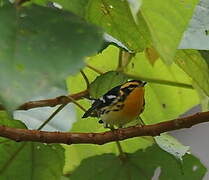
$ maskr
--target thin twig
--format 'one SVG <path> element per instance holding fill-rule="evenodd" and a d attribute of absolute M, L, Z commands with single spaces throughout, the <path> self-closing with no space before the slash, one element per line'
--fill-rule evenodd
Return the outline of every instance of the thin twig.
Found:
<path fill-rule="evenodd" d="M 117 139 L 115 142 L 116 142 L 116 145 L 118 149 L 119 153 L 119 155 L 122 161 L 126 159 L 127 158 L 125 153 L 124 152 L 120 143 Z M 114 133 L 115 129 L 114 126 L 110 126 L 110 130 Z"/>
<path fill-rule="evenodd" d="M 67 97 L 72 101 L 70 102 L 72 102 L 76 105 L 82 110 L 85 112 L 87 111 L 85 108 L 78 103 L 77 103 L 75 99 L 74 99 L 70 96 Z"/>
<path fill-rule="evenodd" d="M 172 120 L 151 125 L 140 126 L 136 126 L 125 128 L 117 129 L 113 131 L 110 131 L 98 133 L 81 133 L 59 132 L 50 132 L 34 130 L 22 129 L 12 128 L 4 126 L 0 126 L 0 136 L 3 137 L 8 138 L 15 141 L 30 141 L 46 143 L 53 143 L 76 144 L 96 144 L 100 145 L 111 142 L 116 141 L 121 141 L 130 138 L 142 136 L 156 136 L 162 133 L 174 130 L 185 128 L 189 128 L 192 126 L 200 123 L 209 122 L 209 111 L 207 112 L 203 112 L 195 114 L 191 116 L 176 119 Z"/>
<path fill-rule="evenodd" d="M 119 141 L 115 141 L 119 152 L 119 156 L 122 162 L 127 159 L 127 157 L 126 153 L 124 153 L 121 145 Z"/>
<path fill-rule="evenodd" d="M 86 83 L 87 89 L 89 89 L 90 83 L 86 75 L 83 70 L 80 70 L 81 74 L 83 77 Z"/>
<path fill-rule="evenodd" d="M 89 95 L 88 90 L 85 90 L 78 93 L 72 94 L 71 94 L 67 96 L 61 96 L 51 99 L 47 99 L 43 100 L 33 101 L 27 102 L 22 105 L 17 109 L 20 110 L 26 110 L 39 107 L 44 107 L 48 106 L 53 107 L 57 105 L 62 104 L 70 103 L 71 101 L 71 99 L 67 97 L 71 97 L 75 100 L 78 100 L 88 96 Z"/>
<path fill-rule="evenodd" d="M 55 115 L 59 113 L 67 104 L 63 104 L 59 106 L 50 116 L 47 120 L 42 123 L 44 124 L 41 124 L 39 128 L 36 130 L 40 130 L 48 123 L 55 117 Z"/>

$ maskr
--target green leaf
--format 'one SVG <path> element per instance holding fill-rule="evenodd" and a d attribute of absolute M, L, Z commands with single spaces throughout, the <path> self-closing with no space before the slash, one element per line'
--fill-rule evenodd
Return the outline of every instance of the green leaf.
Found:
<path fill-rule="evenodd" d="M 138 179 L 143 180 L 152 179 L 153 176 L 156 169 L 160 170 L 159 180 L 172 180 L 187 179 L 198 180 L 202 179 L 205 173 L 206 173 L 206 169 L 197 158 L 191 155 L 187 155 L 183 158 L 182 171 L 181 170 L 178 162 L 167 153 L 156 146 L 148 147 L 145 151 L 138 151 L 132 154 L 127 154 L 128 158 L 122 162 L 119 157 L 118 157 L 113 154 L 105 154 L 88 158 L 82 161 L 80 166 L 74 171 L 70 177 L 71 180 L 82 180 L 85 175 L 85 179 L 112 179 L 125 180 L 131 179 L 136 180 Z"/>
<path fill-rule="evenodd" d="M 59 180 L 62 174 L 63 169 L 64 165 L 64 151 L 61 145 L 47 145 L 39 143 L 18 143 L 5 138 L 0 138 L 0 179 L 19 179 L 24 180 L 33 179 L 44 180 L 46 179 Z M 5 111 L 0 111 L 0 124 L 3 125 L 16 128 L 26 128 L 20 121 L 12 120 Z"/>
<path fill-rule="evenodd" d="M 17 143 L 13 141 L 4 141 L 1 143 L 0 141 L 0 151 L 1 155 L 0 160 L 0 179 L 19 179 L 26 180 L 30 179 L 47 180 L 45 179 L 59 180 L 62 174 L 64 163 L 64 153 L 63 148 L 59 145 L 46 145 L 39 143 Z"/>
<path fill-rule="evenodd" d="M 193 86 L 197 92 L 199 96 L 201 107 L 202 112 L 207 111 L 209 108 L 209 96 L 207 96 L 201 88 L 194 82 L 193 81 Z"/>
<path fill-rule="evenodd" d="M 4 6 L 0 8 L 0 33 L 2 38 L 0 40 L 0 91 L 5 93 L 0 93 L 0 101 L 11 110 L 17 107 L 17 106 L 35 96 L 37 96 L 48 92 L 52 86 L 64 87 L 64 79 L 67 75 L 75 73 L 84 66 L 83 58 L 94 53 L 99 49 L 102 42 L 101 34 L 101 30 L 85 22 L 78 17 L 68 12 L 61 10 L 32 5 L 32 6 L 23 7 L 17 11 L 13 6 Z"/>
<path fill-rule="evenodd" d="M 179 50 L 175 58 L 175 61 L 178 66 L 182 68 L 192 79 L 195 83 L 197 85 L 203 90 L 205 94 L 209 96 L 209 70 L 207 62 L 204 60 L 199 52 L 195 50 Z"/>
<path fill-rule="evenodd" d="M 0 111 L 0 125 L 3 125 L 9 127 L 23 128 L 27 128 L 26 127 L 21 121 L 15 120 L 10 117 L 6 111 Z"/>
<path fill-rule="evenodd" d="M 100 26 L 104 28 L 104 30 L 112 36 L 120 41 L 127 47 L 135 52 L 142 51 L 143 51 L 146 46 L 150 43 L 150 37 L 149 30 L 146 23 L 140 13 L 140 11 L 138 15 L 136 21 L 135 21 L 130 9 L 129 5 L 127 1 L 104 0 L 97 0 L 99 1 L 91 0 L 88 4 L 86 16 L 87 20 Z"/>
<path fill-rule="evenodd" d="M 119 72 L 113 71 L 108 71 L 110 72 L 106 72 L 106 73 L 99 76 L 91 83 L 90 88 L 90 93 L 91 97 L 96 98 L 98 98 L 105 94 L 108 91 L 114 87 L 115 87 L 127 81 L 128 79 L 125 75 Z"/>
<path fill-rule="evenodd" d="M 142 4 L 141 11 L 144 18 L 148 26 L 151 33 L 154 46 L 157 50 L 161 56 L 164 62 L 171 64 L 175 55 L 176 50 L 179 45 L 182 35 L 186 28 L 192 16 L 193 11 L 198 1 L 199 0 L 190 0 L 186 1 L 172 0 L 167 1 L 167 0 L 158 1 L 154 0 L 144 0 Z"/>
<path fill-rule="evenodd" d="M 162 84 L 152 83 L 154 82 L 148 82 L 145 87 L 145 109 L 141 116 L 143 120 L 146 124 L 153 124 L 159 122 L 166 121 L 175 118 L 182 114 L 200 102 L 199 101 L 197 94 L 194 89 L 189 89 L 178 87 L 170 86 Z M 189 84 L 191 84 L 191 80 L 189 76 L 180 68 L 175 64 L 168 66 L 160 59 L 155 62 L 154 66 L 150 64 L 146 57 L 144 53 L 139 53 L 132 59 L 132 63 L 128 67 L 128 73 L 140 78 L 141 77 L 152 79 L 162 80 L 166 80 L 174 82 L 179 82 Z"/>

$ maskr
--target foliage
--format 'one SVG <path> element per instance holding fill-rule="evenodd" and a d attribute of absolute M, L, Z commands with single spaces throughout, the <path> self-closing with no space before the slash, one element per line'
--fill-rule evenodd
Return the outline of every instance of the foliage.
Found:
<path fill-rule="evenodd" d="M 0 0 L 0 103 L 7 111 L 0 111 L 0 124 L 6 126 L 17 128 L 27 128 L 23 123 L 12 118 L 12 112 L 23 103 L 45 94 L 55 87 L 65 89 L 65 84 L 69 93 L 76 93 L 85 90 L 88 86 L 91 98 L 98 98 L 110 89 L 124 82 L 128 79 L 136 79 L 143 80 L 148 82 L 145 88 L 145 109 L 141 116 L 145 124 L 152 124 L 176 118 L 201 102 L 204 109 L 208 111 L 209 81 L 208 51 L 198 51 L 199 45 L 195 46 L 197 49 L 178 49 L 183 35 L 194 13 L 196 18 L 195 7 L 205 6 L 196 0 L 181 1 L 177 0 L 163 0 L 159 2 L 152 0 L 147 1 L 113 0 L 55 0 L 56 4 L 50 3 L 46 0 L 32 0 L 23 4 L 18 0 L 13 4 L 5 0 Z M 160 172 L 159 179 L 201 179 L 207 170 L 197 157 L 183 153 L 179 156 L 170 154 L 177 154 L 184 150 L 188 150 L 188 146 L 180 145 L 174 138 L 167 136 L 163 139 L 148 137 L 137 137 L 119 142 L 125 155 L 119 151 L 119 145 L 114 142 L 100 146 L 91 144 L 61 145 L 48 145 L 31 142 L 24 143 L 14 142 L 4 138 L 0 138 L 0 179 L 82 179 L 151 179 L 158 169 Z M 76 107 L 77 119 L 70 132 L 104 132 L 105 130 L 96 118 L 81 119 L 84 111 Z M 110 45 L 106 47 L 104 43 L 110 44 L 103 39 L 104 32 L 110 35 L 118 41 L 117 46 Z M 87 110 L 91 104 L 90 100 L 82 99 L 78 103 Z M 88 84 L 79 70 L 82 70 L 90 82 L 90 86 Z M 129 52 L 123 50 L 125 46 Z M 52 6 L 62 7 L 60 9 Z M 184 160 L 179 162 L 178 158 Z M 208 17 L 201 14 L 201 17 Z"/>
<path fill-rule="evenodd" d="M 61 145 L 48 145 L 39 143 L 27 142 L 29 143 L 22 142 L 24 143 L 18 143 L 4 138 L 0 138 L 0 151 L 1 155 L 0 162 L 0 179 L 25 179 L 23 180 L 32 179 L 59 179 L 62 174 L 64 163 L 64 151 Z M 0 111 L 0 123 L 7 126 L 12 127 L 25 128 L 25 126 L 20 122 L 16 120 L 11 119 L 5 112 Z"/>
<path fill-rule="evenodd" d="M 95 176 L 99 179 L 118 179 L 122 180 L 131 179 L 139 179 L 139 178 L 143 180 L 148 179 L 152 179 L 153 175 L 157 168 L 160 170 L 159 179 L 165 180 L 169 179 L 173 180 L 184 179 L 192 179 L 197 180 L 202 179 L 205 169 L 201 164 L 200 161 L 191 155 L 185 156 L 183 162 L 182 169 L 179 168 L 180 164 L 171 156 L 156 146 L 148 147 L 145 151 L 140 150 L 132 154 L 127 154 L 129 160 L 124 161 L 113 154 L 105 154 L 91 157 L 86 159 L 82 161 L 80 166 L 75 171 L 75 172 L 70 179 L 82 180 L 84 172 L 87 179 L 94 179 Z M 95 169 L 94 167 L 94 163 L 98 163 L 99 168 Z M 196 171 L 192 169 L 195 167 Z M 143 164 L 141 163 L 143 160 Z"/>

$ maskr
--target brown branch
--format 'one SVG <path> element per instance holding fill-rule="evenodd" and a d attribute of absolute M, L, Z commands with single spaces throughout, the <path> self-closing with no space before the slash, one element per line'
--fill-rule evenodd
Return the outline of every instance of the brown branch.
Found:
<path fill-rule="evenodd" d="M 26 110 L 39 107 L 44 107 L 48 106 L 53 107 L 60 104 L 66 104 L 70 102 L 72 102 L 72 100 L 67 97 L 70 97 L 74 99 L 74 100 L 78 100 L 80 99 L 88 96 L 88 92 L 89 91 L 85 90 L 84 91 L 66 96 L 61 96 L 51 99 L 40 100 L 36 101 L 32 101 L 25 103 L 17 108 L 19 109 L 17 110 Z"/>
<path fill-rule="evenodd" d="M 50 132 L 34 130 L 19 129 L 6 127 L 4 126 L 0 126 L 0 136 L 11 139 L 15 141 L 32 141 L 46 143 L 53 143 L 76 144 L 83 144 L 81 143 L 90 144 L 98 144 L 100 145 L 114 141 L 124 140 L 130 138 L 141 136 L 156 136 L 164 132 L 185 128 L 188 128 L 196 124 L 205 122 L 209 122 L 209 112 L 202 112 L 191 116 L 176 119 L 172 120 L 151 125 L 140 126 L 136 126 L 122 129 L 117 129 L 113 131 L 109 131 L 100 133 L 80 133 L 58 132 Z"/>

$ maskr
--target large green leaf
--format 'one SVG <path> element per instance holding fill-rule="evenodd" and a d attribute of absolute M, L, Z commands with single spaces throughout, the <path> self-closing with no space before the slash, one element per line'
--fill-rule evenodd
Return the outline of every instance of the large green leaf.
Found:
<path fill-rule="evenodd" d="M 60 179 L 62 174 L 64 163 L 64 153 L 63 148 L 59 145 L 47 145 L 39 143 L 18 143 L 4 138 L 0 138 L 0 179 L 20 179 L 24 180 L 33 179 L 43 180 L 47 179 L 58 180 Z M 4 112 L 0 111 L 0 124 L 12 127 L 25 128 L 25 126 L 21 122 L 10 119 L 8 115 Z"/>
<path fill-rule="evenodd" d="M 0 32 L 1 36 L 0 43 L 0 91 L 5 93 L 0 93 L 0 101 L 10 109 L 14 109 L 18 105 L 31 98 L 44 92 L 47 93 L 52 86 L 64 86 L 64 79 L 67 75 L 75 73 L 84 65 L 83 60 L 84 57 L 96 52 L 100 48 L 101 42 L 101 30 L 85 22 L 78 17 L 68 12 L 60 10 L 32 5 L 17 10 L 11 6 L 4 6 L 0 8 Z"/>
<path fill-rule="evenodd" d="M 164 0 L 159 1 L 153 0 L 143 0 L 142 5 L 141 11 L 144 18 L 147 24 L 152 35 L 153 42 L 155 47 L 165 62 L 170 63 L 172 62 L 177 48 L 179 45 L 182 35 L 186 28 L 192 16 L 195 6 L 198 2 L 198 0 L 189 0 L 185 1 L 173 0 L 168 0 L 170 1 Z"/>
<path fill-rule="evenodd" d="M 205 173 L 206 173 L 206 169 L 201 163 L 198 159 L 191 155 L 186 155 L 183 159 L 182 170 L 181 172 L 180 164 L 171 156 L 167 153 L 156 146 L 148 147 L 145 151 L 138 151 L 132 154 L 127 154 L 128 158 L 123 161 L 118 157 L 113 154 L 107 154 L 91 157 L 86 159 L 82 161 L 80 166 L 74 171 L 70 177 L 71 180 L 83 180 L 83 178 L 88 179 L 102 179 L 128 180 L 132 179 L 133 180 L 146 180 L 151 179 L 154 175 L 155 171 L 159 170 L 159 180 L 174 180 L 187 179 L 198 180 L 202 179 Z"/>
<path fill-rule="evenodd" d="M 198 85 L 207 96 L 209 96 L 209 69 L 208 65 L 207 60 L 204 60 L 204 59 L 198 51 L 194 50 L 178 50 L 178 52 L 176 56 L 175 61 L 178 65 L 180 67 L 190 76 L 197 86 Z"/>

